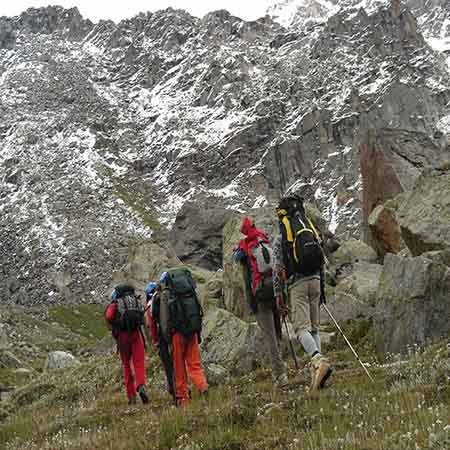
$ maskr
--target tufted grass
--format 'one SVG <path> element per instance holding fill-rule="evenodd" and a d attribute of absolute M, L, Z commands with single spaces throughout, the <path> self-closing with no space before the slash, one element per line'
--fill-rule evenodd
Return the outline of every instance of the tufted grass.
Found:
<path fill-rule="evenodd" d="M 7 406 L 9 416 L 0 424 L 0 447 L 10 450 L 27 449 L 92 449 L 137 450 L 141 449 L 218 450 L 294 449 L 303 450 L 331 449 L 354 450 L 401 450 L 420 449 L 443 450 L 450 448 L 450 416 L 449 361 L 445 344 L 437 344 L 422 353 L 413 351 L 407 363 L 393 360 L 387 365 L 373 364 L 370 369 L 377 383 L 370 384 L 360 368 L 342 348 L 332 354 L 334 361 L 340 354 L 339 369 L 334 374 L 329 388 L 319 393 L 311 393 L 302 380 L 287 393 L 273 390 L 268 369 L 260 369 L 247 376 L 233 379 L 230 384 L 211 388 L 210 397 L 205 400 L 195 394 L 191 404 L 186 409 L 176 409 L 159 383 L 152 383 L 152 379 L 160 379 L 160 365 L 154 354 L 148 356 L 147 365 L 150 382 L 151 405 L 128 409 L 122 387 L 119 362 L 116 356 L 90 360 L 75 368 L 44 375 L 14 394 Z M 290 379 L 296 376 L 291 366 Z"/>
<path fill-rule="evenodd" d="M 55 306 L 49 309 L 49 317 L 51 321 L 56 322 L 73 332 L 83 337 L 93 339 L 101 339 L 108 333 L 108 329 L 104 323 L 103 316 L 105 305 L 89 304 L 86 305 L 69 306 L 61 305 Z"/>

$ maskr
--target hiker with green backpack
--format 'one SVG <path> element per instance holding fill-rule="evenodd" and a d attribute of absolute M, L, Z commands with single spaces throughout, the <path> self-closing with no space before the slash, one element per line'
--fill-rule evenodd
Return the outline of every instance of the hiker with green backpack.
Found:
<path fill-rule="evenodd" d="M 252 313 L 256 315 L 257 322 L 263 334 L 270 355 L 273 381 L 276 386 L 282 389 L 288 387 L 288 380 L 286 372 L 286 367 L 282 359 L 280 346 L 281 332 L 280 318 L 273 292 L 272 269 L 272 248 L 267 234 L 255 227 L 250 218 L 244 217 L 239 231 L 246 237 L 240 241 L 239 245 L 234 251 L 233 260 L 242 265 L 246 296 Z"/>
<path fill-rule="evenodd" d="M 332 371 L 330 363 L 322 354 L 319 330 L 320 320 L 320 304 L 322 300 L 321 287 L 321 274 L 323 270 L 324 260 L 319 234 L 311 220 L 307 217 L 302 198 L 292 195 L 281 199 L 276 210 L 279 220 L 280 232 L 273 244 L 273 255 L 274 263 L 273 278 L 274 292 L 282 315 L 287 316 L 290 312 L 283 294 L 285 288 L 287 289 L 295 335 L 311 359 L 311 389 L 317 390 L 323 388 Z"/>
<path fill-rule="evenodd" d="M 186 406 L 189 401 L 188 377 L 189 377 L 202 396 L 206 396 L 208 392 L 208 385 L 202 365 L 199 346 L 201 338 L 203 311 L 196 293 L 196 285 L 189 268 L 181 267 L 168 270 L 161 275 L 160 280 L 161 289 L 159 311 L 159 318 L 162 334 L 171 344 L 171 351 L 173 364 L 175 383 L 176 404 L 181 407 Z"/>
<path fill-rule="evenodd" d="M 170 349 L 170 344 L 169 337 L 164 335 L 161 326 L 161 301 L 160 296 L 161 290 L 161 286 L 153 282 L 149 282 L 144 290 L 147 299 L 146 314 L 148 327 L 153 345 L 159 356 L 163 366 L 166 377 L 167 385 L 167 390 L 176 403 L 176 400 L 174 382 L 173 365 L 172 357 Z"/>
<path fill-rule="evenodd" d="M 123 381 L 126 389 L 129 405 L 134 405 L 136 402 L 136 395 L 138 394 L 144 404 L 149 402 L 146 386 L 145 351 L 145 343 L 142 328 L 144 324 L 144 308 L 138 295 L 136 295 L 134 287 L 128 284 L 122 284 L 115 287 L 111 295 L 111 301 L 105 311 L 104 317 L 111 328 L 112 334 L 116 341 L 122 364 L 123 374 Z"/>

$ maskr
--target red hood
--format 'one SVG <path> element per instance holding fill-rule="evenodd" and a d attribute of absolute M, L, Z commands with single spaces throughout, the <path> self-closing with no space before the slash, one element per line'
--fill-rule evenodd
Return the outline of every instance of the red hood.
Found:
<path fill-rule="evenodd" d="M 244 241 L 248 244 L 253 241 L 257 241 L 257 239 L 262 239 L 260 240 L 268 241 L 268 236 L 261 230 L 255 227 L 251 218 L 245 217 L 242 222 L 240 230 L 246 237 L 242 242 Z"/>
<path fill-rule="evenodd" d="M 251 232 L 251 230 L 255 229 L 252 221 L 251 218 L 247 217 L 245 217 L 244 219 L 243 217 L 242 223 L 240 228 L 240 232 L 245 235 L 248 236 Z"/>

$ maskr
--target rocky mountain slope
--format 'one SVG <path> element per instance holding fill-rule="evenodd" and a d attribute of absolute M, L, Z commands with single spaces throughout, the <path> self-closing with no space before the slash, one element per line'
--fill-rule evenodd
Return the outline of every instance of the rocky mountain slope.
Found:
<path fill-rule="evenodd" d="M 147 246 L 167 239 L 162 226 L 171 226 L 185 201 L 195 205 L 190 211 L 218 208 L 217 218 L 228 212 L 270 205 L 287 189 L 300 190 L 321 209 L 332 231 L 344 236 L 359 235 L 362 216 L 362 182 L 359 164 L 360 148 L 369 128 L 392 128 L 425 135 L 439 149 L 428 164 L 439 166 L 448 148 L 450 81 L 446 50 L 448 2 L 432 2 L 434 10 L 422 2 L 335 2 L 331 1 L 301 2 L 298 19 L 284 27 L 269 16 L 250 23 L 219 10 L 200 19 L 180 10 L 169 9 L 119 22 L 103 21 L 96 24 L 82 18 L 77 10 L 54 7 L 28 10 L 16 18 L 0 18 L 0 194 L 0 236 L 3 252 L 0 286 L 7 302 L 97 301 L 109 289 L 113 273 L 122 270 L 134 254 L 148 255 Z M 196 256 L 207 268 L 218 268 L 220 254 Z M 193 252 L 176 242 L 177 253 L 189 256 Z M 197 213 L 182 216 L 195 224 Z M 187 234 L 171 235 L 184 242 Z"/>

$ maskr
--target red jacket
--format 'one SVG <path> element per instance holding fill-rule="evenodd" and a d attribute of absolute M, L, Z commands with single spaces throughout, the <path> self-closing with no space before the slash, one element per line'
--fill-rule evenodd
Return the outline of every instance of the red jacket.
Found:
<path fill-rule="evenodd" d="M 245 217 L 242 222 L 240 230 L 242 234 L 247 236 L 239 242 L 239 247 L 246 255 L 253 275 L 252 290 L 254 295 L 258 284 L 261 279 L 261 275 L 257 269 L 257 264 L 252 252 L 252 249 L 261 241 L 265 242 L 270 243 L 269 239 L 267 234 L 255 227 L 251 219 L 247 217 Z"/>

